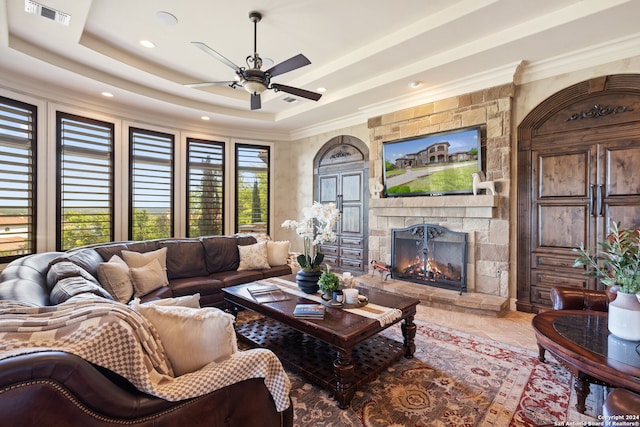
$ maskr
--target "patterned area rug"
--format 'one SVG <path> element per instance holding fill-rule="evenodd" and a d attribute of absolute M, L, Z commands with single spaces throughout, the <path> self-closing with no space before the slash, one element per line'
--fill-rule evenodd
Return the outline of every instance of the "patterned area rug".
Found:
<path fill-rule="evenodd" d="M 312 385 L 300 376 L 290 373 L 295 426 L 325 426 L 399 427 L 448 426 L 454 427 L 491 426 L 535 426 L 546 424 L 597 421 L 591 416 L 578 414 L 573 408 L 576 398 L 572 394 L 570 374 L 549 356 L 545 364 L 538 361 L 536 352 L 486 339 L 437 325 L 416 321 L 417 328 L 416 341 L 417 348 L 414 359 L 402 359 L 372 382 L 356 392 L 349 410 L 340 410 L 328 392 Z M 401 341 L 402 337 L 399 326 L 395 325 L 383 332 L 385 336 Z"/>

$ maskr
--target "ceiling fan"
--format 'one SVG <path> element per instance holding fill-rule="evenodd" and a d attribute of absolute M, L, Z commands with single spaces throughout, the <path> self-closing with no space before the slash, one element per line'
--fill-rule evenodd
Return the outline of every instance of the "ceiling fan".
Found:
<path fill-rule="evenodd" d="M 271 78 L 310 64 L 311 63 L 302 53 L 271 67 L 267 71 L 262 71 L 263 60 L 257 52 L 257 24 L 262 18 L 261 12 L 251 11 L 248 16 L 254 24 L 254 54 L 246 57 L 247 68 L 238 66 L 231 61 L 202 42 L 192 42 L 193 45 L 220 61 L 234 70 L 236 75 L 234 80 L 226 81 L 191 83 L 185 85 L 191 87 L 198 87 L 221 84 L 227 85 L 233 88 L 242 87 L 251 94 L 251 110 L 261 109 L 261 99 L 260 94 L 267 90 L 280 91 L 316 101 L 320 100 L 321 94 L 281 84 L 271 83 Z"/>

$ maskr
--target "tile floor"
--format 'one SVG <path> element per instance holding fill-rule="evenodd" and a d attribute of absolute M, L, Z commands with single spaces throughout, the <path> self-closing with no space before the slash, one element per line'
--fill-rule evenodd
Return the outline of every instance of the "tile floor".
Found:
<path fill-rule="evenodd" d="M 508 312 L 505 316 L 501 318 L 457 312 L 421 305 L 417 307 L 416 319 L 434 323 L 483 337 L 529 349 L 537 350 L 537 345 L 531 322 L 534 314 L 512 311 Z"/>

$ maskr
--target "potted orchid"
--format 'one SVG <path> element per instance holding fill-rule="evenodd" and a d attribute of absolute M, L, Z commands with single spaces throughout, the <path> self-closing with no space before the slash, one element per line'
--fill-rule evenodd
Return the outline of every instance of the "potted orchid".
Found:
<path fill-rule="evenodd" d="M 303 239 L 303 253 L 296 257 L 303 273 L 313 273 L 312 275 L 298 274 L 297 277 L 299 286 L 307 293 L 312 293 L 317 291 L 317 283 L 320 273 L 320 266 L 325 256 L 317 251 L 317 245 L 327 242 L 333 242 L 336 238 L 334 227 L 341 214 L 334 203 L 322 204 L 318 202 L 314 202 L 312 206 L 303 208 L 303 218 L 300 220 L 287 220 L 282 223 L 282 227 L 286 228 L 295 229 L 296 233 Z M 304 288 L 301 284 L 301 275 L 305 277 L 309 283 Z M 310 285 L 311 281 L 315 283 L 315 287 Z"/>

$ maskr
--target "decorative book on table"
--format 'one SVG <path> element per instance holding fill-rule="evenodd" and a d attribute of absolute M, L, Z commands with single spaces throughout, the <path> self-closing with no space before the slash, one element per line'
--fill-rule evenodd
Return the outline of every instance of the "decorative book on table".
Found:
<path fill-rule="evenodd" d="M 289 299 L 289 295 L 280 289 L 277 285 L 269 284 L 258 284 L 248 287 L 248 291 L 255 301 L 261 304 L 265 303 L 283 301 Z"/>
<path fill-rule="evenodd" d="M 324 317 L 325 309 L 324 305 L 320 304 L 297 304 L 292 315 L 297 318 L 316 319 L 323 319 Z"/>

